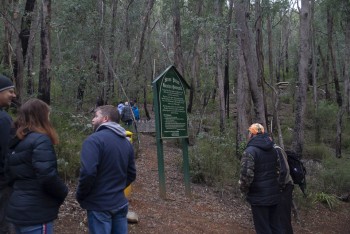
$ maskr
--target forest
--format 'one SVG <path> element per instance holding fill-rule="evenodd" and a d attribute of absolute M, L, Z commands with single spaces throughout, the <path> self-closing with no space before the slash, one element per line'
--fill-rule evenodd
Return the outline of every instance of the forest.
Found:
<path fill-rule="evenodd" d="M 52 120 L 60 136 L 60 143 L 56 148 L 59 160 L 59 168 L 66 180 L 75 179 L 79 165 L 79 151 L 83 140 L 91 131 L 91 112 L 95 106 L 108 104 L 116 106 L 119 101 L 135 101 L 139 107 L 142 121 L 153 120 L 153 104 L 152 81 L 172 64 L 191 87 L 186 94 L 190 148 L 191 181 L 219 187 L 232 186 L 238 179 L 239 167 L 239 158 L 246 144 L 247 130 L 251 123 L 257 122 L 264 125 L 276 143 L 294 152 L 305 161 L 308 171 L 308 189 L 314 201 L 323 202 L 332 209 L 341 199 L 349 201 L 350 193 L 350 85 L 350 2 L 346 0 L 146 0 L 90 0 L 70 1 L 2 0 L 0 7 L 0 73 L 12 78 L 16 86 L 17 101 L 9 110 L 15 119 L 17 107 L 31 96 L 39 98 L 52 106 Z"/>

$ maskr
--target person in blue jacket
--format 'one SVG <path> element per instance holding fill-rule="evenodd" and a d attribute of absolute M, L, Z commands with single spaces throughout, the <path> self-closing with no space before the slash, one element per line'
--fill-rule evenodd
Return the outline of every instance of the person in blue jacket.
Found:
<path fill-rule="evenodd" d="M 5 159 L 7 154 L 9 141 L 13 135 L 13 124 L 12 119 L 8 113 L 2 108 L 8 108 L 16 97 L 14 89 L 14 85 L 10 79 L 3 75 L 0 75 L 0 234 L 7 234 L 9 231 L 9 226 L 5 218 L 6 217 L 5 210 L 11 191 L 11 190 L 5 177 L 5 173 L 4 169 L 5 163 Z"/>
<path fill-rule="evenodd" d="M 134 116 L 136 121 L 139 121 L 140 119 L 140 115 L 139 110 L 136 104 L 136 102 L 132 102 L 131 105 Z"/>
<path fill-rule="evenodd" d="M 6 215 L 7 220 L 14 225 L 17 234 L 40 234 L 42 233 L 53 234 L 53 222 L 58 216 L 59 208 L 64 201 L 68 193 L 68 189 L 57 173 L 57 160 L 53 145 L 58 143 L 58 137 L 56 132 L 49 120 L 50 109 L 46 103 L 38 99 L 33 98 L 24 103 L 19 110 L 18 117 L 15 122 L 16 132 L 16 137 L 10 142 L 9 155 L 6 166 L 6 172 L 10 182 L 13 186 L 13 192 L 10 197 L 7 208 Z"/>
<path fill-rule="evenodd" d="M 76 193 L 76 198 L 82 208 L 87 210 L 89 233 L 94 234 L 104 234 L 117 233 L 126 234 L 128 231 L 127 223 L 128 201 L 124 193 L 124 189 L 132 183 L 136 177 L 136 171 L 133 147 L 127 138 L 125 129 L 119 125 L 120 117 L 116 108 L 111 105 L 96 107 L 92 123 L 95 132 L 89 136 L 83 143 L 81 153 L 81 164 L 79 181 Z"/>

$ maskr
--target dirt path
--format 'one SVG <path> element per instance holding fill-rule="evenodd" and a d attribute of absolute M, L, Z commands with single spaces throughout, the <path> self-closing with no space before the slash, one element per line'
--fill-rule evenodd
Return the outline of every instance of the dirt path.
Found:
<path fill-rule="evenodd" d="M 248 204 L 241 199 L 235 188 L 227 188 L 225 192 L 219 192 L 207 186 L 191 184 L 192 198 L 186 197 L 183 176 L 180 169 L 181 165 L 182 151 L 171 141 L 164 143 L 164 156 L 166 179 L 166 200 L 159 198 L 158 169 L 155 138 L 150 135 L 140 135 L 140 152 L 137 161 L 137 179 L 133 184 L 130 202 L 130 210 L 136 212 L 139 217 L 139 223 L 129 225 L 129 233 L 183 233 L 229 233 L 246 234 L 255 233 Z M 331 233 L 344 234 L 350 234 L 350 204 L 344 202 L 342 208 L 333 213 L 321 205 L 309 210 L 300 210 L 300 223 L 293 223 L 295 233 L 316 233 L 327 234 Z M 87 234 L 86 215 L 74 199 L 75 184 L 72 184 L 69 196 L 62 207 L 59 218 L 55 224 L 56 233 L 79 234 Z"/>

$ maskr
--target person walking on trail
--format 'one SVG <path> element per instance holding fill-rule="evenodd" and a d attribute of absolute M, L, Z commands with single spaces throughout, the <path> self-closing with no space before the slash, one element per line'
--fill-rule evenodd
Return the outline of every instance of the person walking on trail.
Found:
<path fill-rule="evenodd" d="M 130 105 L 132 106 L 132 111 L 134 115 L 136 121 L 139 121 L 140 119 L 140 115 L 139 110 L 136 104 L 136 102 L 134 102 Z"/>
<path fill-rule="evenodd" d="M 280 234 L 281 232 L 280 221 L 278 211 L 278 205 L 280 201 L 281 193 L 280 194 L 279 172 L 280 166 L 278 156 L 276 151 L 274 148 L 274 143 L 268 135 L 268 134 L 264 132 L 264 127 L 258 123 L 254 123 L 249 128 L 248 142 L 243 154 L 241 161 L 241 169 L 239 183 L 239 187 L 242 194 L 246 199 L 250 203 L 253 217 L 254 225 L 257 234 Z"/>
<path fill-rule="evenodd" d="M 11 189 L 8 185 L 7 181 L 5 177 L 5 160 L 8 150 L 9 139 L 10 140 L 14 134 L 14 130 L 11 116 L 2 108 L 10 107 L 11 103 L 16 97 L 14 89 L 14 85 L 10 79 L 3 75 L 0 75 L 0 234 L 5 234 L 9 233 L 9 226 L 5 218 L 5 209 L 7 205 L 8 199 L 10 195 Z"/>
<path fill-rule="evenodd" d="M 118 111 L 121 116 L 124 106 L 124 102 L 120 101 L 122 102 L 119 102 L 119 104 L 117 106 Z"/>
<path fill-rule="evenodd" d="M 293 193 L 294 185 L 293 180 L 290 174 L 290 168 L 289 168 L 287 155 L 283 148 L 275 144 L 274 147 L 276 150 L 278 154 L 280 163 L 281 171 L 282 173 L 280 174 L 282 185 L 282 189 L 281 200 L 279 204 L 279 213 L 282 232 L 280 233 L 287 234 L 293 234 L 293 230 L 291 222 L 291 215 L 293 203 Z"/>
<path fill-rule="evenodd" d="M 76 193 L 76 198 L 82 208 L 87 210 L 89 233 L 94 234 L 124 234 L 128 232 L 127 222 L 128 202 L 123 190 L 132 183 L 136 177 L 136 169 L 134 155 L 134 151 L 132 145 L 126 137 L 126 131 L 118 123 L 120 119 L 119 113 L 115 107 L 111 105 L 96 107 L 92 123 L 95 132 L 89 136 L 83 143 L 81 153 L 81 164 L 79 181 Z"/>
<path fill-rule="evenodd" d="M 123 110 L 122 109 L 121 120 L 127 125 L 125 126 L 130 127 L 132 125 L 133 119 L 133 114 L 132 109 L 128 102 L 125 102 Z"/>
<path fill-rule="evenodd" d="M 68 189 L 57 173 L 57 160 L 53 145 L 58 143 L 58 137 L 56 132 L 52 126 L 49 119 L 50 108 L 46 103 L 38 99 L 33 98 L 26 102 L 20 107 L 17 120 L 15 121 L 16 133 L 16 137 L 11 140 L 8 162 L 7 164 L 10 183 L 13 184 L 13 190 L 8 203 L 6 215 L 7 220 L 14 225 L 17 234 L 35 234 L 42 233 L 53 234 L 53 222 L 58 216 L 59 208 L 64 201 L 68 193 Z"/>

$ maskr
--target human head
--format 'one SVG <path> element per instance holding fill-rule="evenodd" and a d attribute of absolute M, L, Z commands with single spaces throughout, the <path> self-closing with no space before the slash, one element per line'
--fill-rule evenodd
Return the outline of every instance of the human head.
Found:
<path fill-rule="evenodd" d="M 16 95 L 15 95 L 13 82 L 8 78 L 5 76 L 0 74 L 0 108 L 10 106 L 13 99 L 16 98 Z"/>
<path fill-rule="evenodd" d="M 32 98 L 25 102 L 20 108 L 18 114 L 17 120 L 15 121 L 15 125 L 17 128 L 17 136 L 21 139 L 23 139 L 27 133 L 31 131 L 36 132 L 42 133 L 48 135 L 51 140 L 53 144 L 58 144 L 58 136 L 49 119 L 50 107 L 43 101 L 36 98 Z"/>
<path fill-rule="evenodd" d="M 100 106 L 96 108 L 94 114 L 94 118 L 92 119 L 92 123 L 94 130 L 95 131 L 102 123 L 109 122 L 114 122 L 119 123 L 120 119 L 120 117 L 119 113 L 114 106 L 110 105 L 103 105 L 105 106 Z"/>
<path fill-rule="evenodd" d="M 264 128 L 261 124 L 257 123 L 255 123 L 251 125 L 248 130 L 249 132 L 249 138 L 253 137 L 254 136 L 259 134 L 263 134 L 264 132 Z"/>

